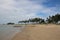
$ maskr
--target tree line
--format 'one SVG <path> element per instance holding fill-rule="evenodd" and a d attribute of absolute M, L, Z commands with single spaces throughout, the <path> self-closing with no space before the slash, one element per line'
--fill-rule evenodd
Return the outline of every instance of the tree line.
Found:
<path fill-rule="evenodd" d="M 33 23 L 37 24 L 48 23 L 54 23 L 55 24 L 59 22 L 60 20 L 60 14 L 54 14 L 56 15 L 49 16 L 46 20 L 41 18 L 34 18 L 26 20 L 20 21 L 17 23 Z"/>
<path fill-rule="evenodd" d="M 45 23 L 44 19 L 40 18 L 32 18 L 32 19 L 21 21 L 17 22 L 20 23 L 34 23 L 38 24 L 41 23 Z"/>
<path fill-rule="evenodd" d="M 18 21 L 18 23 L 24 23 L 27 24 L 25 23 L 29 24 L 27 23 L 39 24 L 43 24 L 50 23 L 57 24 L 55 23 L 60 23 L 60 14 L 57 13 L 57 14 L 47 17 L 47 19 L 46 20 L 41 18 L 33 18 L 26 20 Z M 14 25 L 12 24 L 16 24 L 11 22 L 6 24 L 9 24 L 7 25 L 11 24 Z"/>

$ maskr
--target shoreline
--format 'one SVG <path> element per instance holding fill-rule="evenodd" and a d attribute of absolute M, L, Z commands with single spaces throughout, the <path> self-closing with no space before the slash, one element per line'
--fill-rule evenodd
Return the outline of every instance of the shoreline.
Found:
<path fill-rule="evenodd" d="M 0 40 L 11 40 L 16 34 L 20 32 L 24 29 L 23 24 L 22 27 L 13 27 L 17 25 L 0 25 Z M 20 25 L 19 24 L 19 26 L 20 26 Z"/>

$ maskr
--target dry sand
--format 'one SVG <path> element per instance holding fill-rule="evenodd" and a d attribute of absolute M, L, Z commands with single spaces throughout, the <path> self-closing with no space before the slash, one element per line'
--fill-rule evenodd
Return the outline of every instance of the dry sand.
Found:
<path fill-rule="evenodd" d="M 60 25 L 56 25 L 50 24 L 48 25 L 27 25 L 26 27 L 22 32 L 15 35 L 12 40 L 60 40 Z"/>

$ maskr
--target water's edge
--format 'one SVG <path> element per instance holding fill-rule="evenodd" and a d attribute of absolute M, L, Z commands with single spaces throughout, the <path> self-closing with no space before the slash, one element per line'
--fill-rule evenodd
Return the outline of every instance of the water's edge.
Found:
<path fill-rule="evenodd" d="M 0 40 L 10 40 L 18 33 L 22 31 L 22 28 L 23 30 L 25 26 L 23 24 L 22 27 L 13 27 L 16 25 L 0 25 Z"/>

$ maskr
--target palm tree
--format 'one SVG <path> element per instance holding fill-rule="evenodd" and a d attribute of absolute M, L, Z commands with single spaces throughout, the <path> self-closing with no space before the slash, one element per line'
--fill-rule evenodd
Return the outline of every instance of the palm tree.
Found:
<path fill-rule="evenodd" d="M 42 21 L 44 21 L 40 18 L 32 18 L 34 19 L 29 19 L 30 22 L 37 23 L 37 24 L 41 22 Z"/>
<path fill-rule="evenodd" d="M 57 14 L 53 16 L 49 16 L 49 18 L 47 18 L 48 23 L 58 23 L 56 22 L 60 21 L 60 14 Z"/>
<path fill-rule="evenodd" d="M 43 19 L 41 19 L 40 23 L 45 23 L 45 20 Z"/>

